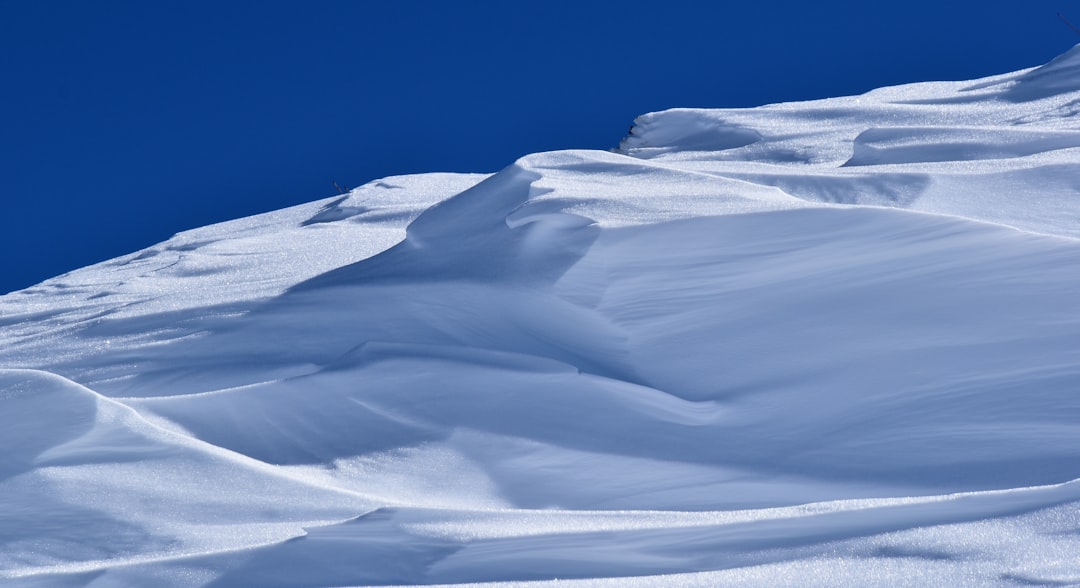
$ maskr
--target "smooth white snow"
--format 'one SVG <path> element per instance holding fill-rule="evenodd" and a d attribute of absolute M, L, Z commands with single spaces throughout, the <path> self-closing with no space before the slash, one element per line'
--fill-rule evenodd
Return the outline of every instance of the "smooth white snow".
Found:
<path fill-rule="evenodd" d="M 616 151 L 562 151 L 529 155 L 494 175 L 434 174 L 387 178 L 335 198 L 179 234 L 158 246 L 58 277 L 0 299 L 0 579 L 17 586 L 297 586 L 492 583 L 499 586 L 1080 585 L 1080 88 L 1080 46 L 1041 68 L 970 82 L 912 84 L 849 97 L 746 109 L 678 109 L 643 115 Z"/>

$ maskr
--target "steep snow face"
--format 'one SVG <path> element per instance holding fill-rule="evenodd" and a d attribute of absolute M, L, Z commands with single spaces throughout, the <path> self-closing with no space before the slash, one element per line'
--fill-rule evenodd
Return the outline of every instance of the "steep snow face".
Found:
<path fill-rule="evenodd" d="M 0 503 L 11 521 L 0 533 L 0 577 L 16 585 L 352 585 L 530 581 L 576 585 L 1003 585 L 1080 583 L 1080 395 L 1080 132 L 1073 110 L 1080 101 L 1075 49 L 1042 68 L 971 82 L 914 84 L 852 97 L 738 110 L 673 110 L 641 116 L 617 152 L 565 151 L 530 155 L 492 176 L 441 174 L 388 178 L 332 199 L 184 233 L 158 246 L 0 298 L 0 435 L 9 449 L 0 458 Z"/>

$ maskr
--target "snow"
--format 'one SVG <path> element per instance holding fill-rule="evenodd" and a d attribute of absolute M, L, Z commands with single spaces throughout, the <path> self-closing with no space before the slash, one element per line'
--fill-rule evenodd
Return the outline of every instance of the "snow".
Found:
<path fill-rule="evenodd" d="M 190 231 L 149 249 L 82 269 L 0 299 L 0 579 L 14 586 L 441 585 L 467 583 L 502 586 L 1080 585 L 1080 145 L 1080 46 L 1040 68 L 975 81 L 911 84 L 851 97 L 741 109 L 677 109 L 644 115 L 614 152 L 571 150 L 528 155 L 495 174 L 431 174 L 386 178 L 334 198 Z"/>

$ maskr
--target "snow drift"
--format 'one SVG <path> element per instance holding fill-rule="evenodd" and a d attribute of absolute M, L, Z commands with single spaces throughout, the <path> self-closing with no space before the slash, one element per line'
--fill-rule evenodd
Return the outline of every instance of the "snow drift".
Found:
<path fill-rule="evenodd" d="M 68 274 L 0 298 L 0 517 L 0 577 L 14 585 L 372 585 L 575 580 L 568 585 L 987 585 L 1080 583 L 1080 161 L 1078 48 L 1043 67 L 979 81 L 906 85 L 858 96 L 746 109 L 673 110 L 643 115 L 615 152 L 565 151 L 529 155 L 493 175 L 435 174 L 385 178 L 343 196 L 183 233 L 158 246 Z"/>

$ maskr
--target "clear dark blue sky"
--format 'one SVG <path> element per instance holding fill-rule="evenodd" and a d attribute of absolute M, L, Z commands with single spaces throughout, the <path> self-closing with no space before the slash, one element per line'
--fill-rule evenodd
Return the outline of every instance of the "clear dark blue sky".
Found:
<path fill-rule="evenodd" d="M 333 195 L 332 180 L 352 187 L 385 175 L 431 171 L 493 172 L 529 152 L 565 148 L 609 148 L 615 146 L 637 114 L 672 107 L 729 107 L 859 93 L 879 86 L 916 81 L 973 78 L 1041 64 L 1080 41 L 1055 15 L 1060 10 L 1080 22 L 1080 1 L 1070 0 L 751 1 L 747 2 L 621 1 L 464 2 L 432 1 L 104 1 L 0 0 L 0 103 L 4 113 L 0 139 L 0 293 L 21 288 L 66 271 L 148 246 L 178 231 Z"/>

